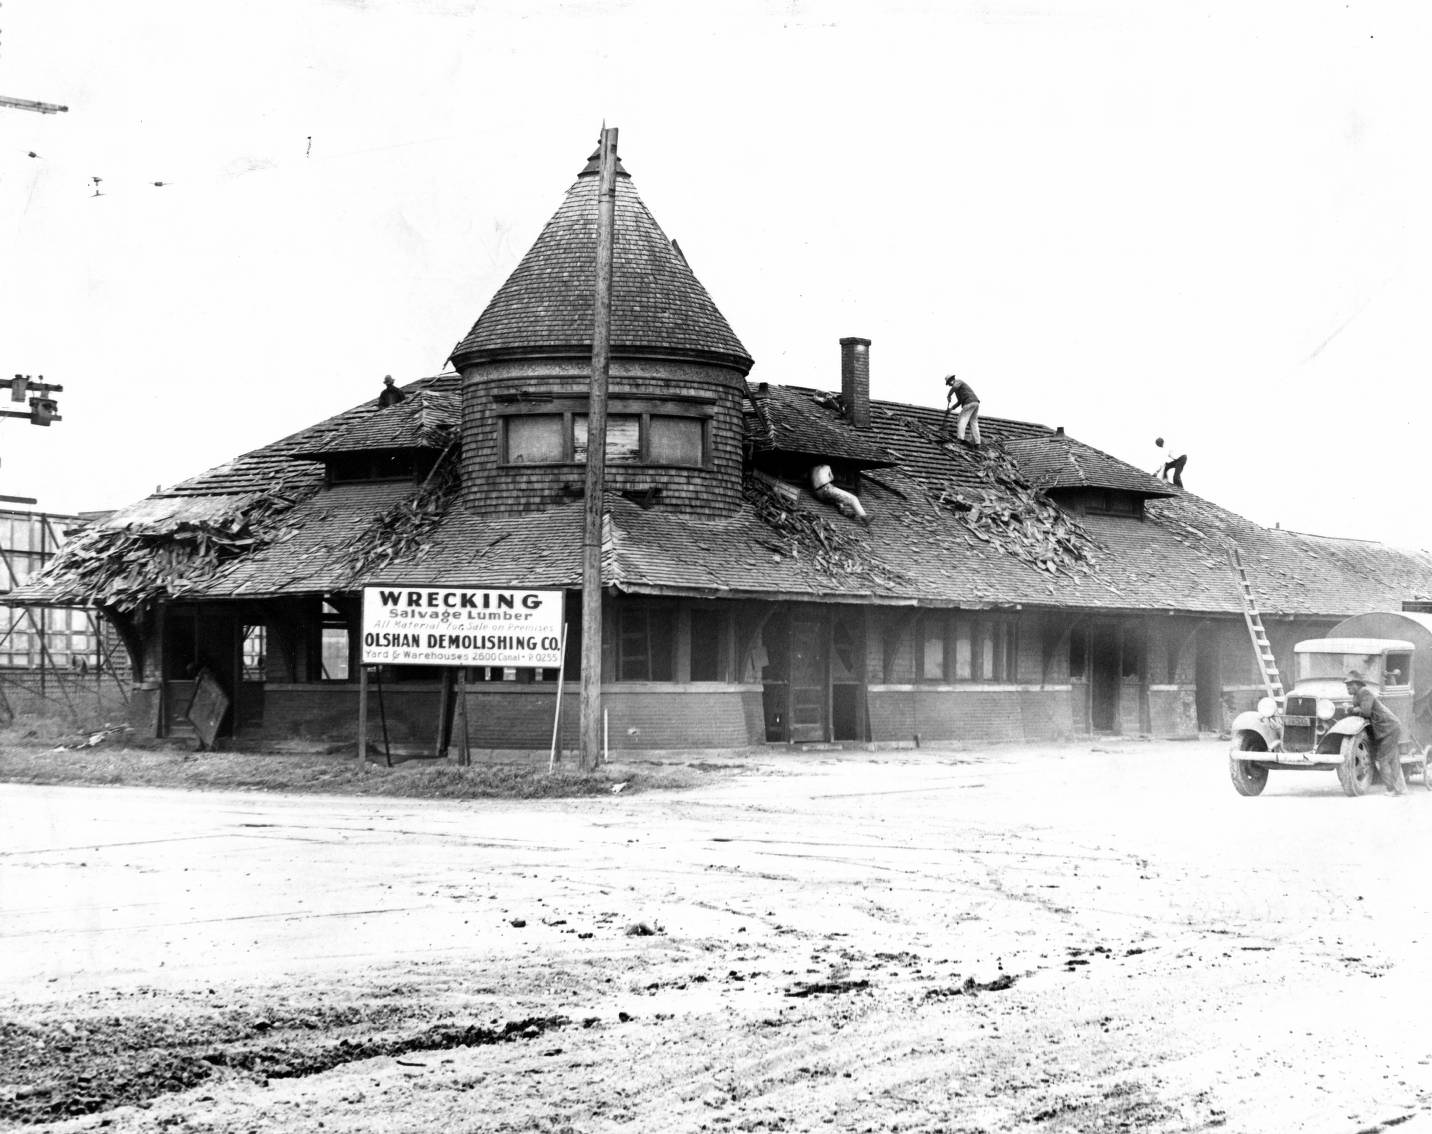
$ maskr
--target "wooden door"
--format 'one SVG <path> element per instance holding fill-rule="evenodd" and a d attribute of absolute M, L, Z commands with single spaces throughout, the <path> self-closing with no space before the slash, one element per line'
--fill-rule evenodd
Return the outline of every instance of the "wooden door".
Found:
<path fill-rule="evenodd" d="M 796 742 L 817 742 L 829 739 L 829 622 L 823 612 L 798 612 L 791 618 L 790 675 L 790 740 Z"/>

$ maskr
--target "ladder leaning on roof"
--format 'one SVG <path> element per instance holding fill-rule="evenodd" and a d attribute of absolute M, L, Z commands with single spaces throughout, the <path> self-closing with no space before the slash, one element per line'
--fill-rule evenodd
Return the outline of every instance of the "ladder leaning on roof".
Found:
<path fill-rule="evenodd" d="M 1264 628 L 1251 585 L 1238 548 L 1233 546 L 1229 548 L 1228 556 L 1238 579 L 1243 605 L 1244 618 L 1268 695 L 1281 702 L 1285 694 L 1270 641 Z"/>

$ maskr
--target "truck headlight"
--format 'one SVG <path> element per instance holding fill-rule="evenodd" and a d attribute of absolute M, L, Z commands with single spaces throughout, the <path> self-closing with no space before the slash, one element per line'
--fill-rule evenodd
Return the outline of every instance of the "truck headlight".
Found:
<path fill-rule="evenodd" d="M 1335 716 L 1336 708 L 1335 703 L 1330 699 L 1326 698 L 1318 698 L 1316 702 L 1316 715 L 1318 719 L 1326 721 L 1331 719 Z"/>
<path fill-rule="evenodd" d="M 1263 697 L 1257 704 L 1257 712 L 1260 717 L 1265 719 L 1273 717 L 1277 712 L 1278 708 L 1276 700 L 1271 697 Z"/>

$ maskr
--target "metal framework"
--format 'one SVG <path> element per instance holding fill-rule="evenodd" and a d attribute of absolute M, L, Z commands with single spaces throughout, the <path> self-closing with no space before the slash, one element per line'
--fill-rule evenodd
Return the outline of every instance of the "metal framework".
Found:
<path fill-rule="evenodd" d="M 73 716 L 77 712 L 71 692 L 92 678 L 96 695 L 102 692 L 107 678 L 122 701 L 128 702 L 128 686 L 121 675 L 129 670 L 128 656 L 118 636 L 108 630 L 97 610 L 85 607 L 12 605 L 4 602 L 4 595 L 43 569 L 63 544 L 66 526 L 84 524 L 85 517 L 0 509 L 0 568 L 5 578 L 0 579 L 0 677 L 0 710 L 12 719 L 15 715 L 7 691 L 21 690 L 55 704 L 63 704 Z"/>

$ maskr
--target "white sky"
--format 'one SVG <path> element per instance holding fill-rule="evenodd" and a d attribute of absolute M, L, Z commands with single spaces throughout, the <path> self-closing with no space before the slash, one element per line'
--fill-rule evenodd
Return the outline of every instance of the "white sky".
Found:
<path fill-rule="evenodd" d="M 405 381 L 436 372 L 562 199 L 606 121 L 621 128 L 620 151 L 639 191 L 757 361 L 751 379 L 838 389 L 838 337 L 871 337 L 874 397 L 942 405 L 942 375 L 955 370 L 980 392 L 986 414 L 1042 421 L 1149 469 L 1159 433 L 1189 452 L 1188 487 L 1263 524 L 1432 547 L 1429 312 L 1432 308 L 1432 16 L 1425 3 L 917 0 L 682 4 L 658 0 L 5 0 L 0 10 L 0 94 L 68 104 L 68 115 L 0 109 L 0 374 L 33 373 L 64 384 L 62 422 L 47 430 L 0 420 L 0 490 L 60 511 L 114 507 L 376 395 L 385 372 Z"/>

